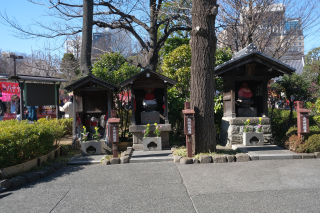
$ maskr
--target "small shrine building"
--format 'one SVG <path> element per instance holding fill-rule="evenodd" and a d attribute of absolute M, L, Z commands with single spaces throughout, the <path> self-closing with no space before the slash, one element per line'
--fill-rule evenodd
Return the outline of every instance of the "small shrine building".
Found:
<path fill-rule="evenodd" d="M 245 48 L 234 54 L 232 59 L 215 68 L 215 75 L 219 77 L 223 78 L 223 104 L 224 110 L 223 114 L 220 141 L 223 145 L 229 145 L 242 143 L 243 128 L 245 120 L 250 119 L 250 131 L 254 132 L 258 126 L 259 117 L 262 117 L 262 130 L 264 138 L 264 142 L 269 142 L 272 138 L 270 117 L 268 119 L 268 82 L 273 78 L 294 73 L 295 69 L 280 61 L 258 51 L 256 45 L 250 44 Z"/>
<path fill-rule="evenodd" d="M 171 130 L 171 124 L 169 124 L 168 109 L 168 105 L 167 86 L 173 86 L 177 83 L 175 81 L 165 76 L 153 71 L 149 70 L 145 70 L 124 81 L 120 85 L 123 87 L 131 87 L 132 113 L 132 123 L 129 127 L 129 132 L 133 133 L 133 148 L 137 150 L 143 150 L 143 135 L 142 131 L 146 129 L 146 126 L 149 122 L 150 126 L 150 133 L 149 137 L 154 137 L 156 136 L 152 133 L 155 129 L 154 123 L 161 124 L 161 132 L 162 148 L 170 148 L 169 141 L 169 133 Z"/>

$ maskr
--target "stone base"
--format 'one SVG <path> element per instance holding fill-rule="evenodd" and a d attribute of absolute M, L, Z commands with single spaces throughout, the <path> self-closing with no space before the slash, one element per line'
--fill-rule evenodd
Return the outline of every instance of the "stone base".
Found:
<path fill-rule="evenodd" d="M 95 140 L 91 140 L 93 141 L 89 141 L 81 143 L 81 150 L 83 154 L 101 154 L 101 144 L 100 140 L 99 142 Z"/>
<path fill-rule="evenodd" d="M 248 119 L 250 119 L 249 132 L 256 132 L 257 126 L 258 128 L 259 117 L 238 117 L 234 118 L 228 117 L 223 117 L 222 120 L 221 130 L 220 137 L 220 144 L 226 146 L 231 146 L 234 144 L 242 144 L 243 142 L 243 132 L 244 122 Z M 271 123 L 270 118 L 266 117 L 262 117 L 262 127 L 263 139 L 264 143 L 270 143 L 272 140 Z"/>
<path fill-rule="evenodd" d="M 138 150 L 143 150 L 143 135 L 142 130 L 145 130 L 145 125 L 130 125 L 129 128 L 129 132 L 132 132 L 133 136 L 133 149 Z M 171 124 L 159 124 L 162 126 L 160 135 L 161 139 L 162 149 L 169 148 L 170 148 L 169 139 L 169 133 L 171 130 Z M 150 132 L 149 137 L 155 137 L 157 136 L 152 133 L 153 131 L 154 133 L 155 127 L 154 125 L 150 125 Z"/>
<path fill-rule="evenodd" d="M 101 140 L 100 143 L 101 141 L 101 154 L 112 154 L 113 152 L 112 148 L 112 144 L 110 141 L 109 144 L 106 144 L 105 140 Z"/>
<path fill-rule="evenodd" d="M 249 107 L 247 108 L 238 108 L 238 112 L 237 116 L 240 117 L 256 117 L 257 115 L 257 108 L 253 107 Z"/>
<path fill-rule="evenodd" d="M 264 142 L 263 133 L 259 133 L 254 132 L 250 133 L 243 133 L 243 145 L 248 146 L 263 146 Z M 257 139 L 257 141 L 253 141 L 253 139 Z"/>
<path fill-rule="evenodd" d="M 143 151 L 160 151 L 162 150 L 161 137 L 145 137 L 147 138 L 143 138 Z"/>

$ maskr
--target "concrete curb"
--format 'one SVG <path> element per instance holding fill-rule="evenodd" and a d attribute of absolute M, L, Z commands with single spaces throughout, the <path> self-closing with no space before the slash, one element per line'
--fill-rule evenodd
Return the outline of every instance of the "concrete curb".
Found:
<path fill-rule="evenodd" d="M 235 150 L 238 149 L 244 153 L 239 153 L 235 155 L 213 155 L 209 157 L 204 155 L 199 157 L 201 161 L 197 160 L 197 163 L 208 163 L 220 163 L 243 162 L 261 160 L 271 160 L 294 159 L 313 159 L 317 158 L 320 159 L 320 152 L 310 153 L 300 153 L 298 154 L 286 149 L 284 149 L 275 145 L 269 145 L 269 147 L 265 146 L 261 146 L 259 147 L 274 149 L 275 152 L 280 151 L 281 153 L 274 154 L 265 152 L 259 153 L 251 149 L 254 148 L 260 148 L 258 147 L 248 146 L 244 146 L 240 144 L 238 145 L 234 145 L 231 147 Z M 174 155 L 174 163 L 181 163 L 181 156 Z"/>
<path fill-rule="evenodd" d="M 105 165 L 118 164 L 117 162 L 118 162 L 117 160 L 113 161 L 113 163 L 112 164 L 110 160 L 110 163 L 102 164 L 102 160 L 104 159 L 106 155 L 103 156 L 99 161 L 95 160 L 77 161 L 73 161 L 75 158 L 81 156 L 81 154 L 76 156 L 75 156 L 71 158 L 69 162 L 67 162 L 67 165 L 83 165 L 100 164 Z M 131 163 L 131 157 L 133 150 L 133 148 L 131 147 L 127 147 L 127 150 L 121 153 L 123 154 L 120 155 L 124 155 L 119 158 L 119 164 L 123 164 Z"/>
<path fill-rule="evenodd" d="M 67 162 L 67 165 L 80 165 L 95 164 L 99 164 L 102 162 L 100 161 L 76 161 L 72 162 Z"/>
<path fill-rule="evenodd" d="M 65 164 L 61 162 L 57 163 L 55 163 L 48 166 L 42 168 L 41 171 L 36 172 L 28 173 L 21 174 L 21 175 L 11 179 L 5 179 L 0 181 L 0 193 L 8 191 L 8 190 L 20 187 L 28 183 L 35 181 L 44 177 L 63 167 Z"/>

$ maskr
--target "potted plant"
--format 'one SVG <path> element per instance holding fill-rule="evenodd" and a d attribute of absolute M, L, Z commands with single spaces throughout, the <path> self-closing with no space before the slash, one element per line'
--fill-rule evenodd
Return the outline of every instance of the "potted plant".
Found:
<path fill-rule="evenodd" d="M 97 127 L 95 127 L 95 132 L 92 137 L 94 139 L 98 142 L 100 141 L 100 138 L 101 136 L 98 131 L 100 129 Z"/>
<path fill-rule="evenodd" d="M 256 131 L 260 133 L 261 133 L 262 127 L 262 118 L 259 118 L 258 125 L 259 123 L 259 125 Z"/>
<path fill-rule="evenodd" d="M 84 142 L 86 142 L 88 139 L 88 134 L 90 134 L 86 131 L 86 127 L 84 125 L 83 127 L 83 132 L 80 134 L 82 135 L 81 139 L 81 143 Z"/>
<path fill-rule="evenodd" d="M 87 134 L 86 129 L 87 128 L 83 127 L 84 129 L 83 134 L 82 132 L 83 137 L 81 145 L 81 149 L 84 154 L 101 154 L 101 147 L 100 136 L 101 136 L 98 131 L 100 129 L 97 127 L 95 127 L 95 132 L 92 136 L 92 140 L 87 141 L 88 137 L 88 132 Z"/>
<path fill-rule="evenodd" d="M 154 135 L 155 133 L 156 137 L 149 137 L 150 129 L 150 124 L 147 124 L 145 127 L 147 128 L 144 130 L 142 130 L 143 136 L 143 150 L 146 151 L 157 151 L 162 150 L 162 146 L 160 134 L 161 134 L 161 130 L 162 126 L 157 124 L 158 123 L 154 123 L 155 129 L 153 133 Z"/>
<path fill-rule="evenodd" d="M 250 119 L 247 119 L 244 123 L 245 125 L 243 131 L 243 145 L 248 146 L 253 145 L 260 146 L 258 145 L 263 145 L 264 141 L 263 137 L 263 133 L 261 133 L 262 125 L 261 126 L 262 120 L 262 118 L 259 118 L 259 125 L 257 129 L 257 132 L 249 132 L 250 130 L 250 126 L 249 128 L 250 123 Z"/>

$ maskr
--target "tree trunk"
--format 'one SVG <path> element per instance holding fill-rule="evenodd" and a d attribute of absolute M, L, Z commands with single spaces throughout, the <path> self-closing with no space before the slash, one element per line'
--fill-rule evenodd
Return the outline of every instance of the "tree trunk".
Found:
<path fill-rule="evenodd" d="M 93 0 L 83 0 L 83 19 L 82 40 L 81 52 L 80 61 L 80 67 L 81 71 L 85 74 L 89 73 L 91 69 L 91 60 L 92 40 L 92 34 L 93 14 Z"/>
<path fill-rule="evenodd" d="M 191 89 L 190 93 L 191 103 L 191 109 L 195 109 L 195 134 L 192 141 L 193 149 L 193 153 L 207 152 L 210 150 L 212 153 L 216 148 L 216 134 L 214 122 L 214 72 L 215 58 L 216 42 L 217 40 L 215 34 L 215 18 L 217 14 L 218 8 L 216 4 L 216 0 L 193 0 L 192 5 L 192 28 L 190 45 L 192 52 L 191 75 Z"/>

